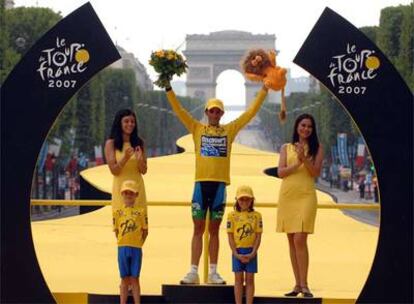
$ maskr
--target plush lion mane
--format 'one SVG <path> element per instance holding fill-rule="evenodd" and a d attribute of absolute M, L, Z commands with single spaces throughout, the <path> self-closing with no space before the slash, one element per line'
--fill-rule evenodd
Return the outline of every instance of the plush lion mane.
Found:
<path fill-rule="evenodd" d="M 242 71 L 243 69 L 244 73 L 249 73 L 258 75 L 262 75 L 264 71 L 264 69 L 272 65 L 269 56 L 267 52 L 262 49 L 254 49 L 248 51 L 241 63 Z M 256 66 L 251 65 L 251 61 L 257 56 L 261 56 L 262 60 L 260 64 Z"/>

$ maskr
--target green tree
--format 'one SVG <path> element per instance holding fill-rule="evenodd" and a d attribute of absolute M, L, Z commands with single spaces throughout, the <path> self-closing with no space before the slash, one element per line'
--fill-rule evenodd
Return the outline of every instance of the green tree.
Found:
<path fill-rule="evenodd" d="M 403 9 L 402 5 L 397 7 L 387 7 L 381 10 L 379 31 L 378 34 L 378 45 L 387 55 L 392 62 L 395 63 L 395 61 L 398 56 L 400 48 L 399 42 L 399 38 L 401 33 L 401 28 L 403 16 Z"/>
<path fill-rule="evenodd" d="M 58 138 L 62 140 L 61 156 L 60 160 L 67 160 L 72 154 L 75 148 L 89 157 L 93 157 L 94 151 L 93 146 L 103 144 L 104 140 L 105 104 L 102 75 L 98 74 L 92 80 L 79 90 L 79 91 L 66 105 L 58 117 L 48 136 L 48 141 L 51 142 L 54 138 Z"/>
<path fill-rule="evenodd" d="M 265 103 L 259 113 L 262 125 L 268 138 L 271 138 L 275 150 L 279 150 L 282 143 L 291 142 L 295 119 L 301 114 L 306 113 L 311 114 L 315 119 L 319 139 L 325 150 L 326 155 L 329 156 L 331 147 L 336 144 L 338 133 L 347 133 L 350 144 L 354 143 L 359 134 L 351 118 L 343 108 L 341 104 L 337 101 L 329 91 L 322 87 L 320 93 L 291 93 L 287 98 L 287 103 L 288 109 L 286 122 L 282 124 L 278 119 L 279 105 Z"/>
<path fill-rule="evenodd" d="M 95 87 L 93 100 L 94 104 L 94 113 L 93 111 L 94 117 L 93 116 L 94 122 L 94 128 L 92 132 L 95 143 L 97 145 L 103 144 L 105 140 L 105 120 L 106 116 L 105 97 L 105 92 L 104 85 L 103 76 L 101 73 L 95 77 L 93 81 L 96 88 Z"/>
<path fill-rule="evenodd" d="M 378 45 L 378 46 L 390 60 L 402 76 L 413 92 L 414 88 L 414 67 L 413 63 L 414 49 L 414 6 L 412 2 L 410 5 L 402 5 L 395 7 L 386 7 L 381 11 L 380 22 L 379 26 L 362 27 L 361 30 L 374 42 Z"/>
<path fill-rule="evenodd" d="M 364 26 L 366 27 L 361 27 L 360 30 L 374 43 L 376 43 L 377 40 L 378 28 L 377 26 Z"/>
<path fill-rule="evenodd" d="M 0 5 L 0 81 L 2 84 L 7 76 L 20 59 L 33 45 L 40 37 L 52 27 L 62 18 L 60 14 L 53 11 L 47 8 L 21 7 L 4 10 L 4 0 L 1 0 Z"/>
<path fill-rule="evenodd" d="M 116 113 L 120 110 L 126 108 L 133 110 L 137 92 L 135 75 L 133 71 L 129 69 L 117 69 L 107 68 L 103 74 L 103 82 L 105 101 L 105 138 L 109 136 L 111 127 Z"/>
<path fill-rule="evenodd" d="M 73 152 L 74 145 L 75 131 L 75 127 L 77 123 L 76 113 L 77 103 L 77 99 L 76 95 L 70 99 L 57 118 L 53 126 L 48 135 L 47 140 L 48 142 L 52 142 L 54 138 L 62 139 L 62 144 L 58 161 L 60 165 L 64 166 L 66 161 L 69 159 Z"/>
<path fill-rule="evenodd" d="M 77 119 L 75 127 L 76 127 L 75 144 L 79 149 L 79 151 L 90 157 L 92 157 L 94 153 L 94 146 L 103 143 L 103 126 L 102 126 L 104 119 L 97 113 L 98 109 L 102 112 L 102 107 L 101 103 L 103 103 L 104 95 L 101 77 L 98 76 L 81 88 L 77 95 L 76 117 Z"/>
<path fill-rule="evenodd" d="M 354 124 L 352 119 L 340 103 L 328 90 L 322 88 L 320 96 L 320 120 L 317 124 L 321 143 L 324 145 L 326 151 L 330 154 L 330 148 L 334 145 L 336 145 L 337 137 L 337 133 L 346 133 L 348 136 L 348 144 L 354 144 L 359 134 Z"/>
<path fill-rule="evenodd" d="M 166 97 L 165 92 L 161 91 L 149 91 L 142 94 L 137 103 L 136 111 L 137 115 L 140 135 L 144 140 L 147 147 L 151 153 L 164 154 L 174 152 L 177 139 L 182 136 L 188 133 L 188 132 L 172 111 Z M 191 114 L 191 115 L 197 119 L 201 119 L 203 114 L 203 103 L 197 99 L 188 97 L 178 96 L 181 103 Z"/>
<path fill-rule="evenodd" d="M 283 142 L 284 132 L 285 132 L 284 127 L 280 122 L 278 117 L 278 113 L 280 110 L 280 104 L 271 104 L 265 101 L 260 110 L 258 114 L 260 118 L 261 125 L 264 131 L 266 138 L 271 141 L 273 146 L 274 150 L 279 150 Z"/>
<path fill-rule="evenodd" d="M 401 34 L 399 38 L 399 52 L 398 56 L 396 60 L 396 66 L 399 71 L 408 84 L 411 88 L 411 90 L 414 90 L 414 57 L 413 59 L 414 53 L 414 4 L 412 3 L 408 6 L 403 6 L 403 15 L 401 25 Z"/>
<path fill-rule="evenodd" d="M 5 17 L 9 35 L 9 45 L 13 47 L 19 54 L 23 56 L 35 43 L 40 38 L 62 18 L 60 14 L 55 12 L 48 8 L 32 7 L 19 7 L 11 9 L 5 11 Z"/>
<path fill-rule="evenodd" d="M 75 142 L 75 146 L 79 148 L 79 152 L 90 152 L 93 148 L 92 137 L 92 133 L 94 121 L 90 118 L 94 117 L 93 112 L 93 103 L 91 102 L 92 96 L 92 84 L 88 83 L 80 89 L 80 90 L 77 94 L 76 120 L 75 131 L 76 129 Z"/>
<path fill-rule="evenodd" d="M 20 55 L 14 50 L 10 47 L 9 42 L 9 33 L 5 18 L 5 0 L 0 0 L 0 84 L 3 83 L 6 77 L 20 58 Z"/>

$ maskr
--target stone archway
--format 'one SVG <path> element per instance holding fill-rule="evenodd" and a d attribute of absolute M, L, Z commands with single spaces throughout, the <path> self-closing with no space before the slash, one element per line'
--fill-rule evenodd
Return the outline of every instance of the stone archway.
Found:
<path fill-rule="evenodd" d="M 186 50 L 183 52 L 186 57 L 188 66 L 188 71 L 186 85 L 188 96 L 201 98 L 203 101 L 216 96 L 216 90 L 217 78 L 223 71 L 230 70 L 236 70 L 242 73 L 240 66 L 240 62 L 245 53 L 250 49 L 256 48 L 271 49 L 276 49 L 275 43 L 276 39 L 275 34 L 264 34 L 256 35 L 248 32 L 240 31 L 219 31 L 205 35 L 195 34 L 186 36 Z M 255 94 L 261 87 L 260 83 L 253 82 L 246 80 L 245 84 L 246 90 L 246 105 L 254 98 Z"/>

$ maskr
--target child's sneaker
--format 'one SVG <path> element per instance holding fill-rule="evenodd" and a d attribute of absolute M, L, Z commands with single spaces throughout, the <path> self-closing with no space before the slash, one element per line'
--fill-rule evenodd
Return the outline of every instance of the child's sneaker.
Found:
<path fill-rule="evenodd" d="M 208 279 L 208 284 L 226 284 L 226 283 L 221 276 L 217 273 L 211 273 L 213 274 L 209 274 Z"/>
<path fill-rule="evenodd" d="M 190 272 L 188 273 L 187 273 L 185 277 L 180 281 L 180 284 L 199 284 L 200 282 L 198 273 L 194 273 Z"/>

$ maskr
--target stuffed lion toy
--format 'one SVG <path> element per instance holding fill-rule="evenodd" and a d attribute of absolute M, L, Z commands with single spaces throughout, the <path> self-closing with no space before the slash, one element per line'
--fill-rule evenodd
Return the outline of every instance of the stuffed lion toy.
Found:
<path fill-rule="evenodd" d="M 281 108 L 279 115 L 281 122 L 285 122 L 286 118 L 286 104 L 284 90 L 287 81 L 286 78 L 286 69 L 280 67 L 276 65 L 276 52 L 272 50 L 267 52 L 262 49 L 256 49 L 254 50 L 250 50 L 244 58 L 242 62 L 242 69 L 246 77 L 247 78 L 252 81 L 261 82 L 268 88 L 277 91 L 281 90 L 282 97 Z"/>

